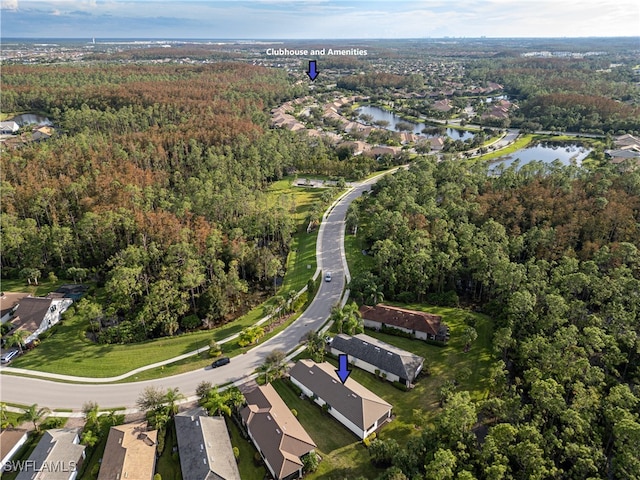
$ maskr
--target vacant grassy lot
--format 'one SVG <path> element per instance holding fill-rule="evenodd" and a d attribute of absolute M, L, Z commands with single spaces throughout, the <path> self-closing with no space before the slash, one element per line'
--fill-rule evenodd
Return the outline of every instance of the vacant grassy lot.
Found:
<path fill-rule="evenodd" d="M 374 261 L 372 256 L 368 255 L 363 255 L 362 251 L 366 248 L 361 236 L 356 236 L 349 234 L 345 234 L 345 253 L 351 276 L 353 278 L 367 271 L 371 271 Z"/>

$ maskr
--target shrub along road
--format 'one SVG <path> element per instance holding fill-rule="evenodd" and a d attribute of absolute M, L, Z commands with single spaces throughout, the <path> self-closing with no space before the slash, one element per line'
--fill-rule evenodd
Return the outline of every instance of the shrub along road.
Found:
<path fill-rule="evenodd" d="M 332 282 L 322 282 L 316 297 L 305 312 L 284 331 L 244 354 L 233 358 L 230 364 L 216 369 L 206 368 L 170 377 L 140 382 L 99 385 L 75 384 L 11 375 L 1 375 L 2 401 L 27 405 L 35 403 L 52 408 L 69 408 L 80 411 L 84 403 L 91 401 L 97 402 L 101 408 L 133 407 L 145 387 L 152 386 L 164 389 L 177 387 L 185 396 L 192 396 L 199 382 L 208 381 L 217 385 L 238 382 L 247 377 L 262 363 L 267 355 L 276 348 L 288 352 L 296 348 L 304 334 L 311 329 L 318 330 L 329 316 L 331 307 L 340 300 L 346 283 L 347 268 L 344 253 L 344 221 L 349 204 L 381 177 L 377 176 L 354 185 L 325 215 L 319 231 L 316 252 L 319 267 L 323 273 L 332 272 Z"/>

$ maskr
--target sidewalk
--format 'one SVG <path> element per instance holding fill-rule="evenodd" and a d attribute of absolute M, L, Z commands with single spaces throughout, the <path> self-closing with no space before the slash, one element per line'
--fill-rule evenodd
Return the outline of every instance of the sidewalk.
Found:
<path fill-rule="evenodd" d="M 0 372 L 4 371 L 8 373 L 20 375 L 25 375 L 39 378 L 71 382 L 100 384 L 101 383 L 111 383 L 120 381 L 144 371 L 164 366 L 199 354 L 209 349 L 207 346 L 175 357 L 138 368 L 117 376 L 96 378 L 94 377 L 85 377 L 52 373 L 12 367 L 4 367 L 0 368 Z M 322 228 L 325 223 L 327 216 L 338 203 L 351 191 L 352 187 L 350 187 L 341 195 L 328 207 L 323 216 L 320 228 Z M 320 251 L 321 245 L 317 242 L 316 247 L 317 268 L 313 276 L 314 281 L 320 274 L 321 270 Z M 223 344 L 235 339 L 241 334 L 236 333 L 217 342 Z M 263 324 L 270 319 L 273 315 L 266 315 L 254 324 L 258 326 Z M 344 254 L 344 243 L 341 249 L 342 260 L 348 276 L 348 268 L 346 265 L 346 258 Z M 295 299 L 308 290 L 306 285 L 296 294 Z"/>

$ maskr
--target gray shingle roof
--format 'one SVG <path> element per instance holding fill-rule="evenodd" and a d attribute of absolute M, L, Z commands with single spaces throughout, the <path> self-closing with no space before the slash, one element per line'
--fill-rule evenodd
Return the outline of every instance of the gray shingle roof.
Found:
<path fill-rule="evenodd" d="M 338 334 L 333 340 L 331 344 L 331 348 L 375 366 L 379 369 L 396 375 L 412 382 L 424 361 L 424 358 L 386 343 L 364 334 L 359 334 L 354 337 L 342 334 Z"/>
<path fill-rule="evenodd" d="M 65 428 L 63 429 L 54 429 L 46 431 L 29 458 L 28 468 L 20 472 L 15 480 L 69 480 L 74 463 L 79 465 L 85 446 L 73 442 L 79 434 L 79 429 Z M 53 471 L 53 469 L 58 469 L 58 471 Z"/>
<path fill-rule="evenodd" d="M 327 362 L 317 363 L 307 360 L 299 360 L 290 371 L 290 377 L 296 380 L 306 387 L 358 427 L 363 430 L 368 430 L 376 421 L 391 410 L 392 406 L 387 402 L 354 380 L 350 376 L 344 384 L 339 380 L 334 367 Z"/>
<path fill-rule="evenodd" d="M 240 476 L 233 453 L 228 431 L 223 417 L 215 416 L 210 418 L 202 408 L 197 408 L 180 413 L 175 416 L 175 421 L 182 475 L 184 479 L 195 480 L 240 480 Z"/>

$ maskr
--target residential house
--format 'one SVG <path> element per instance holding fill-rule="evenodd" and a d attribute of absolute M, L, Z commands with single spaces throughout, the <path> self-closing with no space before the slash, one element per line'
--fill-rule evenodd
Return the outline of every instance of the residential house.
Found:
<path fill-rule="evenodd" d="M 286 480 L 302 478 L 303 463 L 301 459 L 304 455 L 314 452 L 316 445 L 271 385 L 267 384 L 253 389 L 245 393 L 247 405 L 241 412 L 242 420 L 247 429 L 249 436 L 260 453 L 273 477 L 278 480 Z"/>
<path fill-rule="evenodd" d="M 444 138 L 442 137 L 435 137 L 433 138 L 429 138 L 429 141 L 431 145 L 431 150 L 441 150 L 444 146 Z"/>
<path fill-rule="evenodd" d="M 408 387 L 413 383 L 423 367 L 424 358 L 364 334 L 352 336 L 341 334 L 334 337 L 330 345 L 330 352 L 335 355 L 346 354 L 350 364 L 372 373 L 384 374 L 388 381 L 401 383 Z"/>
<path fill-rule="evenodd" d="M 18 307 L 14 313 L 14 317 L 11 323 L 15 329 L 29 331 L 29 335 L 25 338 L 24 343 L 28 344 L 34 341 L 43 332 L 59 322 L 62 313 L 66 311 L 73 302 L 70 298 L 65 298 L 25 297 L 19 302 Z"/>
<path fill-rule="evenodd" d="M 224 418 L 219 416 L 210 417 L 203 408 L 195 408 L 175 415 L 175 423 L 182 475 L 183 479 L 196 480 L 240 480 L 240 476 L 233 451 L 231 442 Z"/>
<path fill-rule="evenodd" d="M 316 363 L 309 360 L 299 360 L 289 372 L 291 381 L 302 390 L 304 394 L 313 399 L 317 403 L 322 406 L 326 404 L 330 414 L 360 438 L 364 439 L 379 428 L 390 418 L 392 406 L 384 400 L 349 377 L 343 385 L 336 373 L 335 367 L 328 362 Z"/>
<path fill-rule="evenodd" d="M 377 156 L 388 154 L 393 156 L 397 155 L 402 151 L 401 147 L 393 146 L 377 146 L 369 150 L 372 155 Z"/>
<path fill-rule="evenodd" d="M 0 432 L 0 471 L 2 471 L 7 463 L 26 441 L 28 437 L 27 431 L 22 429 L 5 429 Z"/>
<path fill-rule="evenodd" d="M 450 111 L 453 107 L 451 104 L 450 100 L 447 99 L 435 101 L 431 108 L 437 111 L 445 113 Z"/>
<path fill-rule="evenodd" d="M 148 430 L 146 421 L 111 427 L 109 433 L 99 472 L 98 480 L 119 480 L 124 479 L 153 480 L 156 458 L 157 430 Z"/>
<path fill-rule="evenodd" d="M 19 130 L 19 125 L 14 121 L 2 121 L 4 122 L 0 122 L 0 134 L 12 134 Z"/>
<path fill-rule="evenodd" d="M 17 309 L 20 301 L 30 295 L 27 293 L 19 293 L 3 292 L 0 298 L 0 323 L 4 323 L 8 321 L 12 317 L 14 313 Z"/>
<path fill-rule="evenodd" d="M 79 444 L 79 428 L 64 428 L 47 430 L 25 463 L 23 468 L 17 476 L 15 480 L 75 480 L 85 457 L 85 446 Z"/>
<path fill-rule="evenodd" d="M 449 328 L 442 322 L 441 316 L 418 311 L 416 311 L 380 304 L 373 306 L 364 305 L 359 308 L 365 327 L 378 330 L 389 327 L 403 331 L 410 334 L 418 339 L 445 342 L 449 340 Z"/>

